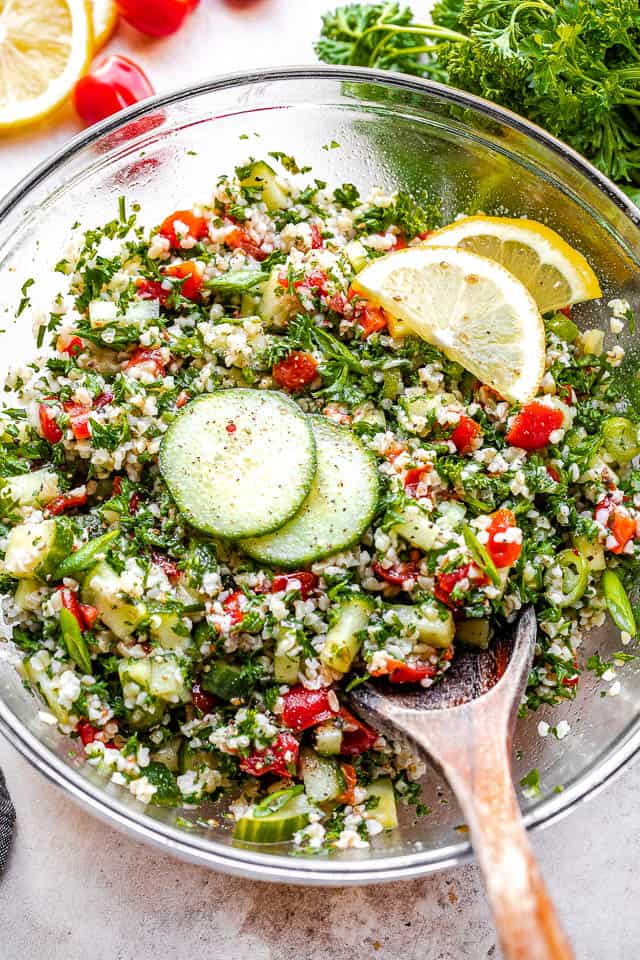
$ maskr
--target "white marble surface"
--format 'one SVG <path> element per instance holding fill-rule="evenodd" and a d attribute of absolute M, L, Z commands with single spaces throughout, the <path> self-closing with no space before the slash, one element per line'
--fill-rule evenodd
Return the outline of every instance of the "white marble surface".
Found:
<path fill-rule="evenodd" d="M 479 960 L 498 955 L 477 869 L 471 866 L 421 881 L 344 891 L 274 887 L 225 877 L 169 859 L 127 839 L 82 812 L 30 768 L 4 741 L 0 741 L 0 759 L 18 810 L 18 831 L 10 866 L 0 886 L 0 957 L 4 960 L 149 960 L 158 956 L 192 960 L 348 960 L 399 958 L 406 960 Z M 637 960 L 640 946 L 640 840 L 638 836 L 640 768 L 636 765 L 596 798 L 582 805 L 572 816 L 533 838 L 536 850 L 580 960 Z M 145 67 L 159 92 L 211 75 L 253 66 L 314 61 L 311 44 L 318 31 L 320 14 L 335 5 L 318 0 L 266 0 L 246 5 L 203 0 L 186 30 L 166 42 L 147 41 L 122 26 L 109 48 L 125 51 Z M 69 109 L 39 130 L 0 142 L 0 194 L 31 167 L 81 129 Z"/>

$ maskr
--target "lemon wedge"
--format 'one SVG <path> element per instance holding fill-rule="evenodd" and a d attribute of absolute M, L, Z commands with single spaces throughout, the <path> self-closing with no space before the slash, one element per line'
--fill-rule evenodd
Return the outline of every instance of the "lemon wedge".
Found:
<path fill-rule="evenodd" d="M 0 130 L 10 130 L 35 121 L 49 114 L 67 97 L 86 68 L 93 51 L 92 27 L 88 7 L 83 0 L 8 0 L 0 5 Z"/>
<path fill-rule="evenodd" d="M 525 286 L 497 262 L 466 250 L 429 246 L 419 246 L 398 251 L 379 258 L 362 270 L 352 282 L 353 287 L 368 300 L 383 308 L 390 317 L 401 321 L 402 333 L 413 332 L 429 342 L 512 402 L 526 402 L 536 394 L 545 369 L 545 334 L 543 321 L 535 301 Z"/>
<path fill-rule="evenodd" d="M 584 257 L 550 228 L 534 220 L 480 216 L 474 216 L 459 220 L 433 233 L 426 241 L 427 245 L 456 247 L 496 260 L 524 284 L 533 296 L 541 313 L 559 309 L 579 302 L 600 298 L 601 291 L 598 279 Z"/>
<path fill-rule="evenodd" d="M 118 19 L 118 11 L 114 0 L 91 0 L 91 6 L 93 33 L 94 38 L 93 45 L 93 50 L 94 54 L 101 50 L 108 41 L 113 33 Z"/>

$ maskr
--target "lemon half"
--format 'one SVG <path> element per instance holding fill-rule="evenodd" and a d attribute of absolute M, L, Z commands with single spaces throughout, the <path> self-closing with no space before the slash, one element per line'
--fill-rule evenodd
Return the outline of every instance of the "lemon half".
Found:
<path fill-rule="evenodd" d="M 459 220 L 433 233 L 425 243 L 435 246 L 452 246 L 484 256 L 497 261 L 524 284 L 533 296 L 541 313 L 559 309 L 579 302 L 600 298 L 601 292 L 598 280 L 585 258 L 553 230 L 543 224 L 533 220 L 479 216 L 474 216 Z"/>
<path fill-rule="evenodd" d="M 9 130 L 40 119 L 55 109 L 70 93 L 87 66 L 93 51 L 92 29 L 89 9 L 84 0 L 9 0 L 0 0 L 0 130 Z"/>
<path fill-rule="evenodd" d="M 378 259 L 362 270 L 352 282 L 356 290 L 401 323 L 403 332 L 415 333 L 432 344 L 512 402 L 526 402 L 536 394 L 545 369 L 545 334 L 543 321 L 535 301 L 525 286 L 499 263 L 466 250 L 428 246 L 419 246 L 398 251 Z"/>
<path fill-rule="evenodd" d="M 118 11 L 114 0 L 91 0 L 92 21 L 94 41 L 93 40 L 94 54 L 103 48 L 113 34 L 118 18 Z"/>

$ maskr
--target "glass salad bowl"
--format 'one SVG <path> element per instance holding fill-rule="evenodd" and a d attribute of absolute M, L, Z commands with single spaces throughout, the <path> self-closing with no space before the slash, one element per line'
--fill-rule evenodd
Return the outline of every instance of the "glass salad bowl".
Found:
<path fill-rule="evenodd" d="M 209 195 L 218 176 L 254 155 L 280 150 L 313 167 L 313 175 L 334 185 L 347 180 L 360 186 L 427 192 L 444 203 L 445 223 L 464 211 L 529 217 L 546 222 L 587 257 L 602 282 L 604 298 L 574 311 L 580 322 L 608 330 L 608 300 L 621 296 L 637 308 L 640 300 L 640 234 L 637 209 L 609 181 L 567 147 L 508 111 L 453 89 L 408 77 L 358 69 L 299 67 L 230 76 L 149 100 L 85 132 L 28 176 L 0 203 L 0 308 L 2 312 L 0 366 L 29 357 L 35 349 L 32 331 L 15 314 L 24 281 L 36 277 L 29 293 L 34 308 L 47 303 L 52 268 L 59 259 L 74 222 L 96 227 L 117 215 L 119 196 L 140 204 L 142 221 L 155 225 L 166 213 Z M 401 807 L 400 829 L 374 839 L 370 850 L 344 850 L 327 857 L 291 856 L 287 846 L 237 844 L 224 807 L 176 810 L 143 805 L 86 764 L 81 746 L 38 720 L 39 703 L 24 689 L 11 661 L 11 644 L 0 644 L 0 730 L 37 769 L 102 819 L 166 851 L 212 868 L 257 879 L 328 885 L 360 884 L 414 877 L 448 867 L 471 856 L 460 813 L 446 785 L 430 770 L 425 779 L 424 797 L 431 813 L 416 820 L 414 807 Z M 516 741 L 515 777 L 519 780 L 534 766 L 540 771 L 540 794 L 521 797 L 526 823 L 532 829 L 558 819 L 611 778 L 640 749 L 640 659 L 620 669 L 621 695 L 601 697 L 603 683 L 586 670 L 576 700 L 519 722 Z M 597 648 L 604 660 L 620 647 L 619 631 L 606 627 L 592 634 L 581 648 L 581 660 Z M 572 734 L 562 741 L 537 736 L 539 720 L 568 720 Z"/>

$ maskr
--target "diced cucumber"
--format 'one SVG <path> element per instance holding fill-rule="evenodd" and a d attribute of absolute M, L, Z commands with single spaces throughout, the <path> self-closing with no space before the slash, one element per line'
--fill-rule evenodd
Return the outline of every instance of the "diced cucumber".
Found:
<path fill-rule="evenodd" d="M 179 769 L 181 773 L 185 773 L 191 770 L 197 771 L 204 766 L 215 770 L 219 764 L 215 755 L 212 751 L 201 748 L 195 748 L 191 747 L 188 740 L 184 740 L 178 758 Z"/>
<path fill-rule="evenodd" d="M 150 757 L 152 761 L 164 764 L 171 772 L 176 773 L 180 770 L 179 760 L 185 741 L 183 737 L 177 736 L 168 740 L 151 753 Z"/>
<path fill-rule="evenodd" d="M 353 423 L 364 423 L 374 428 L 378 428 L 381 432 L 386 429 L 386 418 L 383 410 L 377 407 L 371 401 L 367 401 L 354 409 L 353 414 Z"/>
<path fill-rule="evenodd" d="M 489 620 L 477 618 L 470 618 L 470 619 L 459 621 L 456 625 L 455 640 L 467 646 L 483 650 L 488 649 L 491 633 L 491 629 Z"/>
<path fill-rule="evenodd" d="M 146 616 L 146 606 L 142 603 L 131 603 L 123 589 L 120 577 L 106 561 L 100 561 L 87 575 L 81 588 L 83 602 L 93 605 L 98 611 L 99 617 L 119 639 L 127 640 Z"/>
<path fill-rule="evenodd" d="M 42 587 L 41 582 L 34 580 L 20 579 L 14 597 L 14 601 L 17 607 L 23 611 L 40 611 L 42 598 L 39 592 Z"/>
<path fill-rule="evenodd" d="M 148 780 L 156 789 L 151 799 L 151 804 L 162 806 L 176 806 L 180 804 L 181 796 L 174 773 L 167 768 L 167 766 L 156 761 L 151 761 L 143 771 Z"/>
<path fill-rule="evenodd" d="M 45 581 L 53 575 L 60 564 L 70 552 L 73 544 L 73 535 L 69 526 L 62 519 L 53 518 L 38 522 L 28 522 L 14 527 L 10 532 L 8 537 L 4 564 L 8 574 L 19 579 L 31 579 L 35 578 Z"/>
<path fill-rule="evenodd" d="M 370 811 L 370 815 L 385 829 L 390 830 L 398 827 L 398 819 L 395 792 L 392 781 L 387 778 L 380 778 L 366 787 L 368 799 L 375 798 L 377 802 Z"/>
<path fill-rule="evenodd" d="M 451 613 L 442 611 L 433 604 L 427 603 L 413 605 L 392 604 L 389 608 L 398 618 L 403 627 L 417 634 L 417 642 L 436 648 L 448 648 L 454 640 L 455 626 Z"/>
<path fill-rule="evenodd" d="M 401 523 L 394 525 L 393 531 L 413 546 L 426 552 L 432 550 L 436 544 L 438 533 L 438 528 L 418 506 L 409 504 L 402 512 L 404 518 Z"/>
<path fill-rule="evenodd" d="M 464 504 L 455 500 L 447 500 L 442 502 L 438 505 L 438 509 L 441 515 L 436 522 L 439 526 L 449 530 L 456 530 L 464 519 L 466 515 L 466 508 Z"/>
<path fill-rule="evenodd" d="M 369 255 L 367 250 L 361 242 L 357 240 L 353 240 L 344 245 L 343 251 L 355 273 L 360 272 L 367 264 L 369 260 Z"/>
<path fill-rule="evenodd" d="M 326 634 L 320 657 L 322 663 L 330 669 L 344 674 L 349 670 L 356 655 L 361 645 L 361 639 L 359 635 L 367 626 L 371 614 L 375 607 L 373 600 L 369 597 L 363 595 L 354 597 L 341 605 L 336 621 Z"/>
<path fill-rule="evenodd" d="M 286 208 L 289 204 L 289 194 L 278 184 L 276 172 L 264 161 L 258 161 L 252 164 L 247 174 L 240 182 L 241 187 L 248 188 L 258 188 L 262 190 L 262 198 L 270 212 Z"/>
<path fill-rule="evenodd" d="M 0 503 L 3 515 L 10 512 L 13 507 L 33 506 L 42 507 L 52 501 L 60 492 L 57 473 L 49 469 L 43 468 L 32 472 L 2 479 L 0 489 Z"/>
<path fill-rule="evenodd" d="M 154 656 L 151 660 L 151 670 L 148 690 L 151 695 L 170 703 L 185 703 L 191 701 L 191 693 L 187 686 L 183 668 L 175 657 L 169 656 Z"/>
<path fill-rule="evenodd" d="M 51 661 L 50 655 L 45 651 L 41 651 L 34 656 L 23 661 L 23 669 L 26 677 L 40 692 L 51 712 L 61 724 L 70 724 L 70 715 L 67 709 L 60 705 L 58 685 L 55 678 L 49 676 L 47 669 Z M 67 665 L 65 669 L 72 669 L 71 665 Z"/>
<path fill-rule="evenodd" d="M 88 309 L 90 324 L 93 329 L 99 330 L 111 325 L 136 326 L 141 328 L 158 319 L 160 303 L 158 299 L 137 300 L 130 303 L 123 314 L 118 314 L 118 305 L 112 300 L 98 300 L 90 301 Z"/>
<path fill-rule="evenodd" d="M 300 648 L 295 629 L 281 627 L 276 641 L 274 655 L 274 678 L 278 683 L 293 684 L 297 682 L 300 665 Z"/>
<path fill-rule="evenodd" d="M 135 727 L 139 729 L 152 725 L 160 720 L 166 708 L 166 703 L 184 703 L 190 701 L 191 695 L 186 685 L 184 672 L 176 658 L 170 655 L 162 657 L 121 659 L 118 665 L 118 671 L 125 701 L 135 698 L 136 702 L 134 707 L 127 708 L 128 721 Z M 138 703 L 139 693 L 143 693 L 148 696 Z"/>
<path fill-rule="evenodd" d="M 261 297 L 258 307 L 258 314 L 265 324 L 277 328 L 284 328 L 293 314 L 297 312 L 300 308 L 297 297 L 291 295 L 279 282 L 281 271 L 277 266 L 272 272 L 266 284 L 263 288 Z"/>
<path fill-rule="evenodd" d="M 299 767 L 307 796 L 316 803 L 321 803 L 331 800 L 336 800 L 346 789 L 344 774 L 336 761 L 319 755 L 309 747 L 301 749 Z"/>
<path fill-rule="evenodd" d="M 383 379 L 382 398 L 385 399 L 395 400 L 402 392 L 404 384 L 401 370 L 397 367 L 383 370 Z"/>
<path fill-rule="evenodd" d="M 306 566 L 349 546 L 360 537 L 371 521 L 378 503 L 379 487 L 377 466 L 373 457 L 352 433 L 320 416 L 310 417 L 316 442 L 317 458 L 317 473 L 308 496 L 297 515 L 274 534 L 242 541 L 240 545 L 250 556 L 269 565 L 288 568 Z"/>
<path fill-rule="evenodd" d="M 314 742 L 314 746 L 317 753 L 323 756 L 328 756 L 339 755 L 341 751 L 342 741 L 342 729 L 340 724 L 334 720 L 328 720 L 315 727 L 313 732 Z"/>
<path fill-rule="evenodd" d="M 182 408 L 171 424 L 162 441 L 159 460 L 160 470 L 179 508 L 193 526 L 220 537 L 233 539 L 264 534 L 278 529 L 297 512 L 309 492 L 316 470 L 316 444 L 309 419 L 291 399 L 276 391 L 231 388 L 200 397 Z"/>
<path fill-rule="evenodd" d="M 223 700 L 228 701 L 243 696 L 244 686 L 240 668 L 227 663 L 223 660 L 218 660 L 211 663 L 208 670 L 202 675 L 201 684 L 204 690 L 213 694 Z"/>
<path fill-rule="evenodd" d="M 584 331 L 579 339 L 584 354 L 598 356 L 602 354 L 604 343 L 604 331 L 597 328 L 592 328 Z"/>
<path fill-rule="evenodd" d="M 591 572 L 598 572 L 606 569 L 606 564 L 604 548 L 599 542 L 592 542 L 585 536 L 573 536 L 573 545 L 586 560 Z"/>
<path fill-rule="evenodd" d="M 292 793 L 291 798 L 278 809 L 264 816 L 256 816 L 254 807 L 237 822 L 234 832 L 234 838 L 245 842 L 262 843 L 277 843 L 291 840 L 297 831 L 304 828 L 309 823 L 309 815 L 311 808 L 308 799 L 304 793 Z"/>
<path fill-rule="evenodd" d="M 191 644 L 191 636 L 184 623 L 182 617 L 175 613 L 165 613 L 157 615 L 160 621 L 158 624 L 153 617 L 149 629 L 151 636 L 163 649 L 185 651 Z"/>
<path fill-rule="evenodd" d="M 455 397 L 447 392 L 435 396 L 431 395 L 420 395 L 407 399 L 403 404 L 410 429 L 414 432 L 421 433 L 436 419 L 438 411 L 450 403 L 455 403 Z M 426 425 L 421 424 L 424 419 Z"/>

